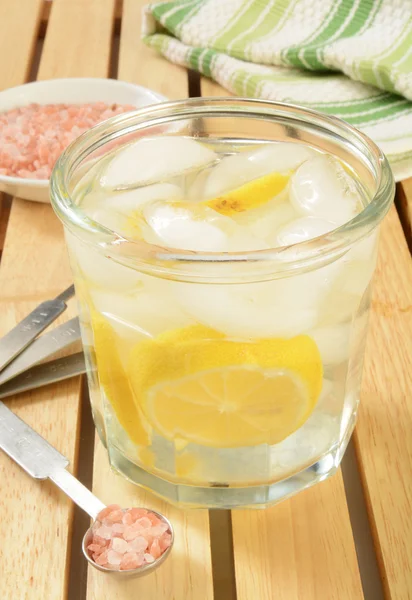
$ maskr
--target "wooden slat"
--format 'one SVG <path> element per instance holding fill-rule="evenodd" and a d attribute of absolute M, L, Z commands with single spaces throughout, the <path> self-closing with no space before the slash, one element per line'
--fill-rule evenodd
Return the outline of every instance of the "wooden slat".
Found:
<path fill-rule="evenodd" d="M 43 56 L 47 56 L 47 61 L 42 60 L 39 71 L 38 79 L 46 79 L 60 77 L 85 77 L 89 76 L 104 77 L 108 74 L 107 65 L 109 64 L 111 49 L 111 37 L 113 29 L 114 20 L 115 0 L 53 0 L 43 52 Z"/>
<path fill-rule="evenodd" d="M 411 251 L 412 251 L 412 178 L 410 178 L 401 182 L 397 185 L 397 198 L 396 202 L 405 235 Z"/>
<path fill-rule="evenodd" d="M 205 97 L 210 96 L 210 97 L 215 96 L 232 96 L 232 94 L 224 88 L 215 82 L 211 79 L 201 76 L 201 95 Z"/>
<path fill-rule="evenodd" d="M 11 206 L 11 198 L 5 194 L 0 193 L 0 257 L 1 259 L 1 254 L 4 246 L 6 234 L 7 227 Z"/>
<path fill-rule="evenodd" d="M 42 9 L 42 0 L 0 0 L 0 57 L 0 89 L 11 87 L 24 83 L 28 76 L 35 47 Z"/>
<path fill-rule="evenodd" d="M 93 569 L 89 567 L 87 594 L 87 600 L 128 600 L 135 597 L 143 597 L 148 600 L 169 600 L 173 598 L 191 600 L 210 600 L 213 596 L 213 588 L 208 515 L 207 511 L 185 511 L 177 509 L 160 501 L 150 494 L 124 481 L 110 471 L 106 453 L 98 440 L 94 464 L 93 490 L 105 502 L 117 502 L 123 506 L 149 506 L 167 514 L 173 523 L 176 531 L 176 541 L 172 555 L 165 565 L 150 577 L 125 583 L 120 583 L 113 579 L 103 578 Z M 141 85 L 145 85 L 174 98 L 187 96 L 187 74 L 185 70 L 175 67 L 156 55 L 140 41 L 140 18 L 141 8 L 145 1 L 125 0 L 124 4 L 120 46 L 119 77 Z"/>
<path fill-rule="evenodd" d="M 2 518 L 0 524 L 3 551 L 0 584 L 2 600 L 45 598 L 64 600 L 67 596 L 67 569 L 72 513 L 72 504 L 48 482 L 35 483 L 2 453 L 0 459 L 0 481 L 10 483 L 3 486 L 0 498 Z M 14 199 L 10 217 L 0 273 L 1 303 L 0 307 L 1 329 L 3 334 L 40 301 L 54 296 L 70 284 L 71 278 L 61 227 L 50 206 Z M 104 75 L 108 72 L 114 1 L 110 0 L 54 0 L 40 66 L 40 77 L 44 79 L 55 76 Z M 62 384 L 24 395 L 8 402 L 9 406 L 69 458 L 72 470 L 75 468 L 78 431 L 79 379 L 74 379 Z M 30 3 L 36 4 L 34 0 L 24 1 L 7 4 L 21 8 L 20 19 L 30 21 Z M 73 301 L 60 322 L 77 313 Z M 14 30 L 16 54 L 21 43 L 27 42 Z M 12 27 L 8 16 L 2 22 L 6 31 Z M 14 49 L 10 48 L 3 54 L 12 60 Z M 21 68 L 23 80 L 28 68 L 25 63 Z"/>
<path fill-rule="evenodd" d="M 340 471 L 333 478 L 297 495 L 291 499 L 265 511 L 236 511 L 232 513 L 234 539 L 234 549 L 238 600 L 248 600 L 253 597 L 262 600 L 322 600 L 363 599 L 359 572 L 349 519 L 342 478 Z"/>
<path fill-rule="evenodd" d="M 370 322 L 359 418 L 355 434 L 356 447 L 367 497 L 387 598 L 394 600 L 409 600 L 412 596 L 412 371 L 412 265 L 397 214 L 394 207 L 382 226 L 379 255 Z"/>
<path fill-rule="evenodd" d="M 412 587 L 412 472 L 412 413 L 410 399 L 412 395 L 411 361 L 412 345 L 412 268 L 403 233 L 394 208 L 382 228 L 380 255 L 375 284 L 375 292 L 370 327 L 359 421 L 355 434 L 355 439 L 379 556 L 382 576 L 388 598 L 392 600 L 409 599 Z M 398 206 L 401 210 L 405 230 L 411 234 L 412 212 L 412 178 L 399 184 L 399 199 Z M 202 84 L 203 96 L 221 93 L 215 83 L 203 79 Z M 247 598 L 253 589 L 245 587 L 245 593 L 242 597 L 242 567 L 236 563 L 239 589 L 238 599 Z M 249 551 L 242 553 L 243 565 L 247 565 L 249 559 Z M 242 548 L 237 537 L 235 557 Z M 292 500 L 291 504 L 302 501 L 300 496 Z M 236 537 L 237 531 L 235 513 L 234 518 L 234 531 Z M 266 575 L 262 573 L 261 581 L 266 581 Z M 288 512 L 287 508 L 282 507 L 283 512 Z M 277 585 L 280 579 L 276 576 Z M 278 531 L 278 526 L 272 530 Z"/>
<path fill-rule="evenodd" d="M 233 511 L 232 515 L 237 594 L 238 600 L 247 600 L 254 598 L 261 600 L 327 600 L 340 599 L 362 600 L 363 595 L 342 476 L 340 472 L 330 480 L 296 496 L 290 500 L 265 511 Z M 227 96 L 228 92 L 212 81 L 202 77 L 201 84 L 202 96 Z"/>
<path fill-rule="evenodd" d="M 70 502 L 48 482 L 35 482 L 1 452 L 0 456 L 1 506 L 2 518 L 0 522 L 0 531 L 3 542 L 2 567 L 0 586 L 2 599 L 33 598 L 34 592 L 42 598 L 53 597 L 65 599 L 66 578 L 65 573 L 71 516 Z M 38 204 L 29 207 L 23 201 L 15 200 L 11 212 L 5 249 L 0 271 L 1 299 L 0 303 L 1 331 L 2 335 L 42 300 L 54 296 L 66 287 L 69 281 L 66 256 L 61 240 L 61 230 L 50 219 L 50 207 Z M 6 402 L 9 407 L 74 462 L 76 449 L 78 386 L 77 381 L 70 381 L 58 386 L 52 386 L 40 392 L 21 395 Z M 73 302 L 67 313 L 74 315 Z M 25 547 L 22 552 L 21 541 Z"/>
<path fill-rule="evenodd" d="M 87 600 L 129 600 L 133 598 L 145 598 L 145 600 L 169 600 L 173 598 L 185 600 L 211 600 L 213 596 L 213 588 L 211 572 L 210 548 L 208 538 L 208 512 L 203 510 L 182 511 L 156 498 L 151 494 L 140 489 L 126 481 L 121 477 L 111 472 L 107 465 L 107 453 L 100 441 L 97 440 L 95 458 L 93 491 L 106 503 L 117 502 L 123 506 L 145 506 L 159 511 L 169 517 L 175 528 L 175 543 L 171 556 L 163 566 L 151 576 L 125 583 L 112 578 L 105 578 L 93 568 L 89 568 L 87 592 Z"/>
<path fill-rule="evenodd" d="M 42 20 L 43 22 L 47 23 L 49 19 L 53 0 L 43 0 L 44 8 L 43 7 Z M 115 16 L 116 20 L 121 18 L 122 10 L 122 0 L 116 0 L 115 11 Z"/>
<path fill-rule="evenodd" d="M 187 97 L 188 89 L 187 73 L 185 69 L 168 62 L 156 52 L 145 45 L 141 38 L 142 7 L 148 4 L 147 0 L 123 0 L 123 16 L 122 20 L 118 78 L 124 80 L 138 83 L 165 95 L 167 98 L 174 99 Z"/>

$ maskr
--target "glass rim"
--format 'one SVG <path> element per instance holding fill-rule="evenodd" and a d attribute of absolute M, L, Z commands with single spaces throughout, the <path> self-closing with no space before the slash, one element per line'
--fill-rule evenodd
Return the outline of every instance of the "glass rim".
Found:
<path fill-rule="evenodd" d="M 377 145 L 363 133 L 343 120 L 298 105 L 255 99 L 233 97 L 203 97 L 163 102 L 113 117 L 95 126 L 80 136 L 61 154 L 53 170 L 50 181 L 51 203 L 58 217 L 74 235 L 80 231 L 88 238 L 87 242 L 112 255 L 115 260 L 135 268 L 137 262 L 155 265 L 168 272 L 180 264 L 195 264 L 271 263 L 271 270 L 292 271 L 310 266 L 313 262 L 327 263 L 342 255 L 356 242 L 362 239 L 374 230 L 389 210 L 394 196 L 395 185 L 391 169 L 386 157 Z M 331 135 L 339 136 L 352 152 L 366 162 L 376 181 L 376 191 L 367 206 L 352 219 L 328 233 L 309 240 L 286 246 L 260 250 L 233 252 L 216 252 L 192 251 L 160 246 L 123 236 L 88 217 L 72 199 L 69 190 L 70 177 L 78 165 L 89 155 L 105 144 L 127 134 L 178 121 L 216 116 L 230 118 L 245 118 L 278 121 L 285 120 L 298 126 L 305 124 Z"/>

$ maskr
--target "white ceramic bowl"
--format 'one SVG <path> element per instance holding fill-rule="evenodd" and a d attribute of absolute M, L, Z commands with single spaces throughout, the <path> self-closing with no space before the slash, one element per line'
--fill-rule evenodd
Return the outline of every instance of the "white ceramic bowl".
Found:
<path fill-rule="evenodd" d="M 0 93 L 0 112 L 4 112 L 13 108 L 25 106 L 33 103 L 42 104 L 65 103 L 85 103 L 102 101 L 107 103 L 128 104 L 133 105 L 137 108 L 167 100 L 167 98 L 153 91 L 138 85 L 111 79 L 87 78 L 71 78 L 40 81 L 26 84 L 5 90 Z M 29 179 L 0 175 L 0 190 L 14 196 L 40 202 L 49 202 L 49 180 L 43 180 Z"/>

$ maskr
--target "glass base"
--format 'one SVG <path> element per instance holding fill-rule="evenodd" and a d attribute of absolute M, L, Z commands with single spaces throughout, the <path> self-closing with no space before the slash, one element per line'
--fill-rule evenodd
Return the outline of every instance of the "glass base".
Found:
<path fill-rule="evenodd" d="M 113 469 L 133 483 L 180 507 L 191 508 L 225 509 L 246 508 L 265 508 L 275 504 L 313 485 L 326 479 L 335 473 L 343 456 L 353 428 L 352 426 L 342 443 L 326 454 L 309 467 L 283 480 L 254 486 L 234 487 L 221 485 L 205 487 L 170 482 L 144 470 L 125 457 L 116 447 L 109 445 L 108 449 L 110 464 Z"/>

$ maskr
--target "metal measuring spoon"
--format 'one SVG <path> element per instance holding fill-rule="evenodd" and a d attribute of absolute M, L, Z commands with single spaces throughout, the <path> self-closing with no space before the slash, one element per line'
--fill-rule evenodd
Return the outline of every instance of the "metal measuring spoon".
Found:
<path fill-rule="evenodd" d="M 68 459 L 61 454 L 42 437 L 12 412 L 0 400 L 0 447 L 32 477 L 38 479 L 50 479 L 95 521 L 99 513 L 104 509 L 105 505 L 71 474 L 66 469 L 69 463 Z M 112 569 L 97 564 L 89 554 L 87 547 L 91 542 L 93 534 L 92 530 L 93 524 L 86 532 L 83 538 L 82 547 L 84 555 L 90 564 L 100 571 L 116 575 L 123 578 L 139 577 L 150 573 L 162 564 L 170 554 L 174 539 L 174 534 L 172 526 L 168 519 L 156 511 L 148 510 L 169 526 L 168 530 L 171 535 L 171 543 L 161 556 L 152 562 L 133 569 L 123 570 Z"/>

